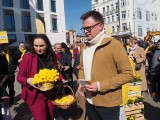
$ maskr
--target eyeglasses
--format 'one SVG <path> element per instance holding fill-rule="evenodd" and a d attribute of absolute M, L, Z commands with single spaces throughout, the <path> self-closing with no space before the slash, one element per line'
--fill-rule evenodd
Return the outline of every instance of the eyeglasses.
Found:
<path fill-rule="evenodd" d="M 86 29 L 88 31 L 90 32 L 93 28 L 99 24 L 101 23 L 97 23 L 94 25 L 90 26 L 81 28 L 81 29 L 84 33 Z"/>

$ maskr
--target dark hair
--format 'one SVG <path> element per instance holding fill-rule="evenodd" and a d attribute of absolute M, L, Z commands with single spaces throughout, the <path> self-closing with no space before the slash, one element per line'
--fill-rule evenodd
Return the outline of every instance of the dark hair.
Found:
<path fill-rule="evenodd" d="M 19 45 L 22 43 L 22 44 L 26 44 L 22 41 L 18 43 L 20 44 Z"/>
<path fill-rule="evenodd" d="M 103 24 L 104 26 L 104 21 L 103 17 L 99 12 L 95 11 L 89 11 L 85 13 L 79 18 L 82 20 L 84 20 L 90 17 L 91 17 L 96 21 Z"/>
<path fill-rule="evenodd" d="M 34 54 L 36 54 L 34 47 L 34 40 L 39 38 L 44 40 L 46 44 L 47 48 L 46 52 L 47 56 L 48 66 L 51 66 L 52 64 L 53 68 L 56 64 L 57 60 L 55 54 L 55 53 L 52 48 L 51 44 L 48 38 L 45 34 L 35 34 L 33 37 L 33 38 L 30 43 L 30 52 Z"/>
<path fill-rule="evenodd" d="M 159 43 L 160 43 L 160 39 L 156 42 Z"/>
<path fill-rule="evenodd" d="M 67 54 L 71 53 L 69 48 L 63 41 L 61 44 L 61 47 L 65 49 L 65 51 Z"/>

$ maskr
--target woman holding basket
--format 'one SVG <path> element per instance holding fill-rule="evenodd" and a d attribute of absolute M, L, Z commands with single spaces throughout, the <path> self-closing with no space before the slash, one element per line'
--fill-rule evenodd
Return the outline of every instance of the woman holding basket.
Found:
<path fill-rule="evenodd" d="M 54 89 L 52 89 L 47 91 L 43 91 L 39 90 L 39 87 L 41 86 L 37 86 L 33 85 L 33 83 L 34 75 L 38 73 L 40 70 L 45 69 L 57 69 L 57 60 L 54 52 L 53 52 L 51 44 L 48 38 L 45 34 L 37 34 L 31 42 L 30 47 L 30 51 L 29 53 L 24 55 L 20 64 L 18 73 L 17 80 L 21 85 L 22 83 L 22 91 L 21 98 L 26 102 L 30 109 L 34 118 L 34 120 L 54 120 L 54 106 L 52 103 L 52 102 L 54 95 Z"/>

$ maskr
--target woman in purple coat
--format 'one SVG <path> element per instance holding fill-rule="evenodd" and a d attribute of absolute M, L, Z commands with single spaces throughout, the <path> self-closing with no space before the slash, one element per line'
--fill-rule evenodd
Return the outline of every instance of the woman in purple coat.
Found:
<path fill-rule="evenodd" d="M 50 69 L 57 68 L 57 60 L 55 56 L 55 54 L 52 49 L 51 44 L 47 36 L 43 34 L 37 34 L 31 42 L 30 47 L 30 51 L 29 53 L 24 55 L 20 64 L 18 73 L 17 80 L 21 85 L 22 83 L 22 91 L 21 98 L 26 102 L 29 107 L 32 114 L 34 118 L 34 120 L 54 120 L 54 106 L 52 103 L 52 102 L 54 95 L 54 89 L 52 89 L 48 91 L 41 91 L 33 86 L 32 83 L 33 78 L 35 74 L 39 72 L 40 69 L 44 69 L 45 68 Z"/>

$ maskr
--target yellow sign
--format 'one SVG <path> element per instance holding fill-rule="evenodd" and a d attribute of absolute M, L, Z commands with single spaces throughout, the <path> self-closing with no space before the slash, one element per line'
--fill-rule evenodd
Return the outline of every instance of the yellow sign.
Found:
<path fill-rule="evenodd" d="M 36 26 L 37 32 L 37 34 L 44 34 L 45 32 L 44 26 L 43 22 L 39 19 L 35 19 Z"/>
<path fill-rule="evenodd" d="M 104 25 L 105 32 L 107 36 L 111 36 L 111 29 L 109 25 L 107 24 Z"/>
<path fill-rule="evenodd" d="M 0 44 L 8 43 L 8 39 L 7 32 L 5 31 L 0 31 Z"/>

